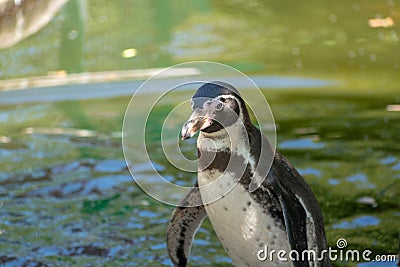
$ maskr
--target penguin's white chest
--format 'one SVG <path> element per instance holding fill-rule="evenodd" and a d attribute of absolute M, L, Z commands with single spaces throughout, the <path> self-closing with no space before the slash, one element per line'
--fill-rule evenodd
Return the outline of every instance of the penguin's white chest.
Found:
<path fill-rule="evenodd" d="M 241 184 L 236 184 L 232 190 L 223 197 L 204 206 L 214 229 L 219 239 L 227 252 L 237 267 L 252 266 L 292 266 L 291 261 L 283 262 L 277 259 L 276 254 L 274 258 L 261 261 L 258 256 L 259 251 L 264 250 L 267 246 L 269 251 L 273 250 L 277 251 L 281 250 L 290 251 L 290 245 L 286 233 L 278 226 L 278 222 L 273 217 L 262 211 L 261 206 L 255 202 L 249 193 Z M 216 171 L 211 172 L 207 170 L 199 173 L 198 181 L 200 186 L 204 185 L 210 182 L 210 178 L 218 178 L 217 182 L 214 183 L 212 189 L 200 190 L 203 201 L 209 199 L 215 199 L 216 195 L 221 196 L 228 191 L 232 187 L 233 183 L 229 182 L 235 180 L 232 173 L 224 173 L 221 177 L 221 173 Z"/>

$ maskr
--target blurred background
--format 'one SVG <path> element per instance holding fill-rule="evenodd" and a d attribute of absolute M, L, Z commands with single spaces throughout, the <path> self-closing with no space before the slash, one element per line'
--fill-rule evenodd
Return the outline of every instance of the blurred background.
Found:
<path fill-rule="evenodd" d="M 241 1 L 83 0 L 0 0 L 0 266 L 172 266 L 167 256 L 165 246 L 165 231 L 173 207 L 160 203 L 146 195 L 133 181 L 126 167 L 121 148 L 121 131 L 125 110 L 132 95 L 142 82 L 162 68 L 187 61 L 204 60 L 221 62 L 238 69 L 256 80 L 270 104 L 277 125 L 277 146 L 300 171 L 314 191 L 323 211 L 329 245 L 335 248 L 337 239 L 346 238 L 349 249 L 371 249 L 374 254 L 398 254 L 400 221 L 400 0 L 366 1 L 263 1 L 259 0 Z M 149 134 L 148 146 L 153 164 L 159 172 L 172 181 L 191 184 L 196 178 L 194 174 L 184 174 L 170 165 L 163 155 L 160 145 L 159 134 L 163 120 L 175 103 L 167 103 L 156 107 L 146 129 Z M 192 251 L 191 266 L 230 266 L 231 261 L 218 242 L 209 222 L 205 221 L 197 234 Z M 333 266 L 397 266 L 394 262 L 357 263 L 336 261 Z M 132 168 L 139 174 L 152 182 L 151 166 L 140 162 Z M 195 143 L 181 143 L 183 149 L 194 158 Z M 168 76 L 197 75 L 196 70 L 184 70 Z"/>

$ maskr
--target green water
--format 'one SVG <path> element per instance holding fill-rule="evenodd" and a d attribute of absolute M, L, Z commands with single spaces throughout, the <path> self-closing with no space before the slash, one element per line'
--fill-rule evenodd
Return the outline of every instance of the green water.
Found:
<path fill-rule="evenodd" d="M 12 48 L 0 51 L 0 78 L 27 77 L 62 69 L 69 71 L 95 71 L 162 67 L 189 60 L 214 60 L 231 65 L 249 74 L 290 76 L 315 78 L 338 81 L 336 85 L 314 89 L 262 88 L 270 104 L 277 124 L 278 149 L 300 170 L 315 193 L 323 211 L 329 245 L 335 248 L 337 239 L 346 238 L 349 249 L 371 249 L 374 254 L 394 254 L 398 253 L 400 220 L 400 112 L 388 111 L 388 105 L 400 105 L 400 52 L 398 27 L 373 29 L 368 26 L 368 18 L 391 16 L 399 22 L 400 1 L 325 1 L 284 1 L 189 1 L 89 1 L 67 7 L 45 28 Z M 123 117 L 130 97 L 0 106 L 0 265 L 17 266 L 25 265 L 72 266 L 171 266 L 165 251 L 165 232 L 172 208 L 149 197 L 136 186 L 125 167 L 121 146 L 121 132 Z M 198 232 L 192 251 L 191 266 L 229 266 L 230 260 L 218 242 L 207 220 Z M 191 183 L 196 177 L 184 175 L 170 166 L 161 154 L 156 134 L 161 122 L 153 119 L 149 124 L 151 132 L 149 148 L 152 158 L 163 174 L 173 180 Z M 75 42 L 62 38 L 72 27 L 82 34 Z M 132 58 L 123 58 L 120 53 L 127 48 L 135 48 L 138 54 Z M 139 165 L 140 173 L 152 180 L 150 167 Z M 189 154 L 195 151 L 194 144 L 186 141 L 181 148 Z M 154 112 L 161 117 L 171 106 L 159 106 Z M 356 266 L 356 263 L 335 262 L 335 266 Z M 74 24 L 67 20 L 75 15 L 82 19 Z M 73 129 L 87 130 L 88 137 Z M 184 122 L 176 122 L 176 128 Z"/>

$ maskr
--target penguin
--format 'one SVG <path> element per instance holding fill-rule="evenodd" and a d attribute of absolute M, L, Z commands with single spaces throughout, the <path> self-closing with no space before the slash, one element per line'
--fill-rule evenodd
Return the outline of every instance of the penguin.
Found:
<path fill-rule="evenodd" d="M 197 144 L 198 160 L 198 178 L 190 192 L 184 196 L 172 213 L 167 232 L 167 248 L 170 259 L 176 267 L 188 266 L 192 241 L 203 220 L 208 217 L 219 240 L 235 266 L 241 267 L 276 266 L 331 266 L 327 253 L 327 244 L 321 210 L 313 193 L 303 178 L 295 168 L 281 153 L 273 150 L 268 140 L 257 127 L 252 124 L 245 102 L 236 88 L 226 83 L 215 81 L 203 84 L 196 92 L 191 100 L 192 114 L 182 127 L 181 136 L 183 140 L 191 138 L 198 132 Z M 193 203 L 203 203 L 197 206 Z"/>

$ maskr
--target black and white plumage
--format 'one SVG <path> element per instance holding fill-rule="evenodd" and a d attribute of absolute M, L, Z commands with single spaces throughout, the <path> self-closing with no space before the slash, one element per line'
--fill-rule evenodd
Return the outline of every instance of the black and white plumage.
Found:
<path fill-rule="evenodd" d="M 323 220 L 319 206 L 311 190 L 297 170 L 278 152 L 274 152 L 265 136 L 252 124 L 244 101 L 235 87 L 219 82 L 213 82 L 202 85 L 192 98 L 192 114 L 182 129 L 182 139 L 190 138 L 200 131 L 197 143 L 199 157 L 198 180 L 195 187 L 181 201 L 181 206 L 174 210 L 167 233 L 167 246 L 170 257 L 175 266 L 187 266 L 193 237 L 204 218 L 208 216 L 219 239 L 228 254 L 232 258 L 234 265 L 239 267 L 246 266 L 331 266 L 327 256 L 321 261 L 280 261 L 277 257 L 263 261 L 259 260 L 256 253 L 267 246 L 269 250 L 283 250 L 288 251 L 295 250 L 301 254 L 304 250 L 314 250 L 317 255 L 327 248 Z M 190 208 L 190 203 L 199 203 L 200 199 L 204 205 Z M 205 188 L 201 187 L 212 182 L 212 186 Z"/>

